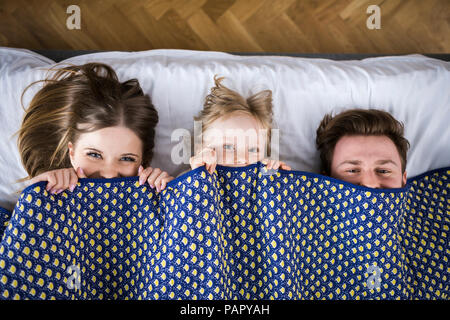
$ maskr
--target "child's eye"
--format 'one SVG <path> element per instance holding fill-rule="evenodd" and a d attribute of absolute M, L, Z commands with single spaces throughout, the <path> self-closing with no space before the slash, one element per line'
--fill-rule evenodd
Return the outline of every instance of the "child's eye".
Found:
<path fill-rule="evenodd" d="M 252 147 L 254 148 L 249 148 L 249 150 L 248 151 L 252 153 L 258 153 L 259 152 L 259 148 L 257 147 Z"/>
<path fill-rule="evenodd" d="M 88 152 L 87 154 L 88 156 L 96 159 L 101 159 L 101 157 L 102 159 L 101 154 L 94 152 Z"/>
<path fill-rule="evenodd" d="M 228 144 L 224 144 L 223 147 L 224 150 L 233 151 L 234 149 L 234 145 Z"/>

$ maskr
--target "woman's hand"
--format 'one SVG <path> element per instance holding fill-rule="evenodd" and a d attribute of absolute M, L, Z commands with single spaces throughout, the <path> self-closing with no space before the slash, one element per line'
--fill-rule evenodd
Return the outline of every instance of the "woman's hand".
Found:
<path fill-rule="evenodd" d="M 156 188 L 157 192 L 164 190 L 168 182 L 175 178 L 171 176 L 165 171 L 160 170 L 162 169 L 149 167 L 144 169 L 141 165 L 138 170 L 139 180 L 139 184 L 142 185 L 147 181 L 152 188 Z"/>
<path fill-rule="evenodd" d="M 284 170 L 290 171 L 291 169 L 292 168 L 285 163 L 281 161 L 268 159 L 265 159 L 261 161 L 264 165 L 266 165 L 267 170 L 274 169 L 272 170 L 276 170 L 280 168 Z"/>
<path fill-rule="evenodd" d="M 72 192 L 76 186 L 79 178 L 86 178 L 86 176 L 81 168 L 78 168 L 76 172 L 73 168 L 67 168 L 63 169 L 58 169 L 46 172 L 43 173 L 35 177 L 30 180 L 30 185 L 42 181 L 47 181 L 46 189 L 49 193 L 54 194 L 59 194 L 64 190 L 68 189 Z"/>
<path fill-rule="evenodd" d="M 191 171 L 192 170 L 193 170 L 204 165 L 206 166 L 206 170 L 211 174 L 214 172 L 217 164 L 217 158 L 215 150 L 213 148 L 205 147 L 201 152 L 194 156 L 190 158 Z"/>

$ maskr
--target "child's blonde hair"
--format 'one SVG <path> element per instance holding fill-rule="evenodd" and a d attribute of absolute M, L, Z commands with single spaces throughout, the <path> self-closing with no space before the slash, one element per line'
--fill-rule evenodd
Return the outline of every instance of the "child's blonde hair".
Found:
<path fill-rule="evenodd" d="M 198 116 L 194 117 L 194 121 L 202 121 L 202 133 L 206 131 L 211 125 L 215 121 L 220 118 L 229 116 L 235 112 L 241 112 L 252 116 L 261 124 L 264 129 L 267 129 L 267 153 L 270 154 L 270 145 L 272 122 L 273 117 L 272 90 L 263 90 L 247 98 L 232 90 L 226 87 L 221 83 L 224 77 L 219 77 L 215 74 L 214 78 L 215 86 L 211 88 L 211 92 L 206 96 L 203 109 Z"/>

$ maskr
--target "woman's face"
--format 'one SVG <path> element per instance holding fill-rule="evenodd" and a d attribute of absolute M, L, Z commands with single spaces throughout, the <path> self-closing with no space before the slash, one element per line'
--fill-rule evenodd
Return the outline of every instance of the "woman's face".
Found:
<path fill-rule="evenodd" d="M 253 116 L 237 111 L 226 117 L 215 120 L 203 134 L 203 146 L 211 148 L 216 151 L 217 159 L 217 164 L 228 166 L 245 166 L 260 161 L 264 158 L 266 143 L 267 145 L 267 130 L 264 130 L 262 126 Z"/>
<path fill-rule="evenodd" d="M 71 163 L 76 171 L 80 166 L 88 178 L 109 178 L 134 176 L 138 174 L 138 169 L 142 162 L 143 150 L 142 142 L 139 138 L 132 130 L 119 126 L 102 129 L 87 133 L 81 134 L 76 143 L 69 142 L 68 146 Z"/>

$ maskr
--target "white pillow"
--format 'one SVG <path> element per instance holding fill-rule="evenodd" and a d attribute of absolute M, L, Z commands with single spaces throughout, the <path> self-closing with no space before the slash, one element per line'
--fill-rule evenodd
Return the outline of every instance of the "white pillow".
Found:
<path fill-rule="evenodd" d="M 204 99 L 213 85 L 214 74 L 226 77 L 224 84 L 246 96 L 264 89 L 273 90 L 274 115 L 276 124 L 280 131 L 280 159 L 285 161 L 295 170 L 319 172 L 319 159 L 315 144 L 316 129 L 325 114 L 355 107 L 380 109 L 388 111 L 405 124 L 405 135 L 411 144 L 407 166 L 408 176 L 412 177 L 426 171 L 450 165 L 450 63 L 418 55 L 371 58 L 358 61 L 336 61 L 323 59 L 267 56 L 240 56 L 223 53 L 179 50 L 151 50 L 139 52 L 105 52 L 78 56 L 62 61 L 74 64 L 101 62 L 113 66 L 121 81 L 133 78 L 138 79 L 144 91 L 150 95 L 159 115 L 152 166 L 160 168 L 175 176 L 190 167 L 186 164 L 176 164 L 171 161 L 171 151 L 181 142 L 171 140 L 172 132 L 178 128 L 186 128 L 193 136 L 193 117 L 202 109 Z M 27 175 L 21 166 L 16 144 L 16 137 L 10 136 L 19 129 L 23 111 L 20 105 L 20 96 L 24 88 L 33 81 L 43 78 L 45 72 L 39 69 L 51 67 L 53 62 L 34 53 L 24 50 L 0 48 L 0 99 L 1 151 L 0 166 L 3 170 L 0 179 L 0 206 L 11 209 L 18 196 L 10 193 L 21 188 L 12 182 Z M 40 86 L 36 86 L 24 98 L 24 106 Z"/>

